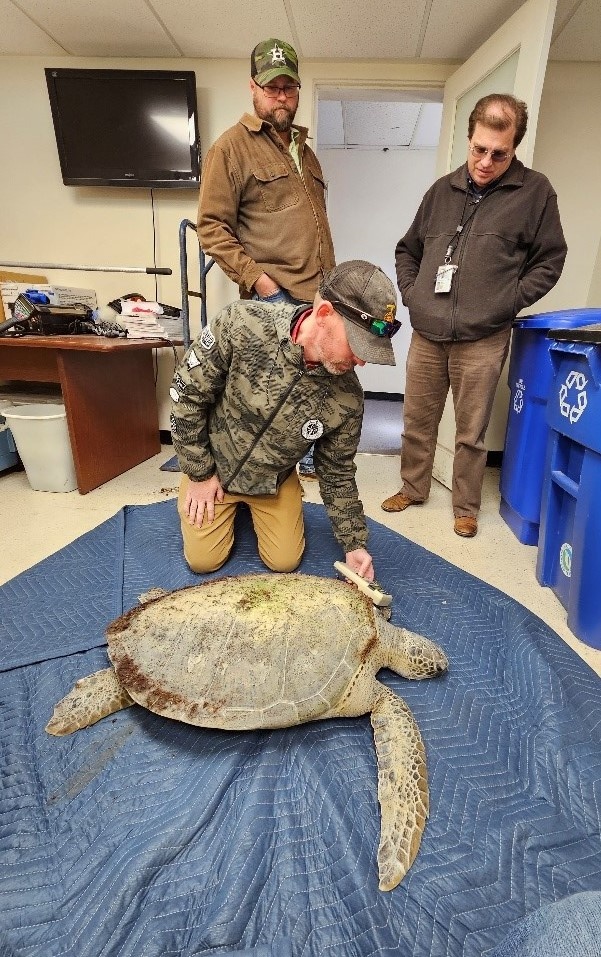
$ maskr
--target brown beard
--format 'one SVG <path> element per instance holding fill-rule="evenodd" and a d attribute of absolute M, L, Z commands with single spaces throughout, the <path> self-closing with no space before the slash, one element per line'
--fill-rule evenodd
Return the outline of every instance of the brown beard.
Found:
<path fill-rule="evenodd" d="M 277 132 L 289 132 L 296 114 L 297 106 L 291 108 L 278 102 L 276 102 L 272 108 L 266 108 L 261 105 L 259 101 L 259 93 L 253 93 L 253 102 L 255 113 L 259 118 L 268 122 L 272 125 Z"/>

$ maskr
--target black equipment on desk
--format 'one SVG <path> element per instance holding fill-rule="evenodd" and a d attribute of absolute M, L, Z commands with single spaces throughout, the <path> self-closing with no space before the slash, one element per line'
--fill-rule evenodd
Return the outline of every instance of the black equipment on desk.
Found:
<path fill-rule="evenodd" d="M 19 294 L 13 305 L 13 314 L 12 318 L 0 323 L 0 335 L 11 328 L 13 336 L 44 335 L 42 336 L 61 335 L 87 334 L 96 332 L 91 317 L 91 311 L 84 305 L 60 306 L 36 303 L 32 303 L 25 294 Z"/>

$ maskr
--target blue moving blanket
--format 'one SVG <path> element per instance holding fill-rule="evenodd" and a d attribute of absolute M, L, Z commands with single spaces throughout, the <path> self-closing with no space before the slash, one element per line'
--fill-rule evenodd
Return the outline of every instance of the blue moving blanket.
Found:
<path fill-rule="evenodd" d="M 0 795 L 0 957 L 186 957 L 209 954 L 224 957 L 481 957 L 494 949 L 527 913 L 580 892 L 601 890 L 601 681 L 544 623 L 518 603 L 375 522 L 370 522 L 370 544 L 381 585 L 393 595 L 393 621 L 431 637 L 445 648 L 451 663 L 447 676 L 413 683 L 384 670 L 379 677 L 408 702 L 419 724 L 427 750 L 432 810 L 418 857 L 404 881 L 392 893 L 379 892 L 376 855 L 379 832 L 375 755 L 369 718 L 324 721 L 279 731 L 238 733 L 204 730 L 160 718 L 135 705 L 67 738 L 53 738 L 43 731 L 55 704 L 79 678 L 107 665 L 104 628 L 150 587 L 176 588 L 199 582 L 183 561 L 175 501 L 129 508 L 0 588 L 2 785 Z M 322 506 L 305 505 L 307 548 L 300 571 L 334 577 L 333 561 L 341 557 Z M 239 510 L 235 554 L 216 576 L 263 571 L 247 512 Z"/>

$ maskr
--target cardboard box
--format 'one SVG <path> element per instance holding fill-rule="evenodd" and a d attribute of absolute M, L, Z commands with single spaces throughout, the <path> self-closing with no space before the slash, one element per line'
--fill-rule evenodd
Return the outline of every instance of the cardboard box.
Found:
<path fill-rule="evenodd" d="M 93 309 L 97 308 L 97 299 L 95 290 L 63 286 L 32 281 L 27 282 L 5 281 L 0 281 L 0 299 L 2 303 L 5 318 L 10 318 L 12 314 L 11 307 L 19 294 L 25 293 L 29 290 L 33 290 L 48 298 L 50 305 L 67 306 L 72 306 L 76 304 L 82 304 L 88 308 Z"/>
<path fill-rule="evenodd" d="M 15 272 L 13 271 L 0 270 L 0 283 L 10 281 L 15 282 L 28 283 L 28 288 L 39 283 L 46 283 L 48 278 L 44 275 Z M 11 313 L 5 314 L 1 295 L 0 298 L 0 322 L 5 320 L 11 318 Z"/>

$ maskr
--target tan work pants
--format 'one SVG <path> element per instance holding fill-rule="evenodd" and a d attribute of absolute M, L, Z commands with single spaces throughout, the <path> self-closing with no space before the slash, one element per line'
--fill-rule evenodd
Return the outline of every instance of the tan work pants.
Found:
<path fill-rule="evenodd" d="M 470 342 L 434 342 L 413 331 L 407 359 L 407 375 L 403 415 L 404 425 L 401 460 L 402 493 L 417 502 L 424 502 L 429 496 L 438 429 L 449 388 L 452 392 L 456 420 L 455 449 L 452 483 L 452 503 L 455 516 L 477 516 L 481 502 L 481 494 L 487 455 L 484 438 L 490 419 L 496 388 L 508 351 L 511 331 L 510 327 L 485 338 Z"/>
<path fill-rule="evenodd" d="M 234 543 L 234 520 L 237 507 L 241 502 L 249 505 L 254 529 L 257 536 L 259 555 L 267 567 L 274 571 L 289 572 L 295 569 L 301 560 L 305 545 L 301 487 L 296 470 L 282 483 L 276 495 L 246 495 L 225 493 L 223 504 L 215 503 L 215 519 L 209 526 L 205 520 L 200 528 L 191 524 L 184 511 L 184 507 L 189 480 L 187 476 L 182 476 L 178 499 L 178 504 L 185 558 L 192 571 L 203 573 L 215 571 L 225 563 L 229 556 Z"/>

